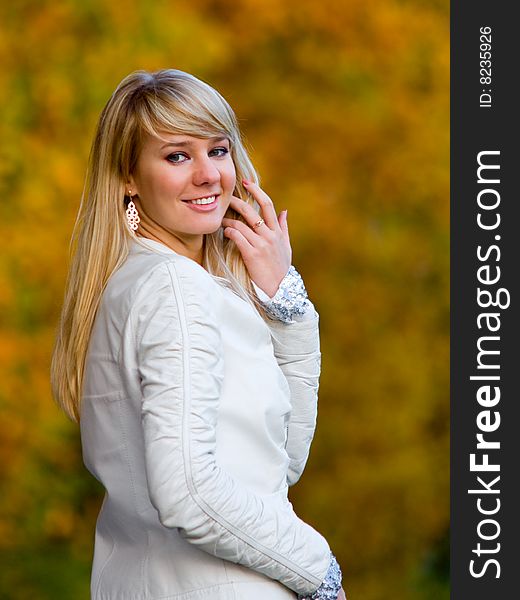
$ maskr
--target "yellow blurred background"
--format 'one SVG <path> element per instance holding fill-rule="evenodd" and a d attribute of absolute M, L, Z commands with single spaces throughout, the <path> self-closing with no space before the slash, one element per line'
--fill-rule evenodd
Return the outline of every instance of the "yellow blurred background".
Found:
<path fill-rule="evenodd" d="M 448 598 L 449 434 L 449 9 L 448 0 L 234 0 L 105 0 L 22 0 L 0 4 L 0 233 L 3 247 L 0 256 L 0 598 L 17 600 L 88 599 L 95 519 L 104 492 L 82 466 L 78 429 L 55 407 L 49 391 L 49 361 L 63 294 L 69 242 L 81 192 L 87 157 L 97 117 L 119 80 L 135 69 L 178 68 L 192 73 L 217 88 L 234 108 L 262 179 L 261 184 L 280 210 L 287 208 L 294 260 L 320 316 L 322 359 L 318 425 L 306 471 L 289 495 L 297 513 L 326 536 L 342 567 L 348 600 L 439 600 Z"/>

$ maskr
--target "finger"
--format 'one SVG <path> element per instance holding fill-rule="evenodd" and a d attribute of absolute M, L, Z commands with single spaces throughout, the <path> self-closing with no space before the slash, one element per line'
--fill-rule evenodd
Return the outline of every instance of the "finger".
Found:
<path fill-rule="evenodd" d="M 278 227 L 278 222 L 274 204 L 270 197 L 256 184 L 252 182 L 243 181 L 244 187 L 250 193 L 260 206 L 261 214 L 269 228 L 274 230 Z"/>
<path fill-rule="evenodd" d="M 261 226 L 257 227 L 253 229 L 243 222 L 238 220 L 224 217 L 222 220 L 222 224 L 223 226 L 235 229 L 241 233 L 247 240 L 251 246 L 255 246 L 258 242 L 259 238 L 257 231 L 263 227 Z"/>
<path fill-rule="evenodd" d="M 245 236 L 236 228 L 228 226 L 224 228 L 224 235 L 230 239 L 235 242 L 241 254 L 245 262 L 250 258 L 250 254 L 253 249 L 253 247 L 249 242 Z"/>
<path fill-rule="evenodd" d="M 287 210 L 285 210 L 281 212 L 279 218 L 278 216 L 278 221 L 281 229 L 284 233 L 288 235 L 287 213 Z"/>
<path fill-rule="evenodd" d="M 279 223 L 282 234 L 285 241 L 289 246 L 290 244 L 290 239 L 287 220 L 287 210 L 283 210 L 278 218 Z"/>
<path fill-rule="evenodd" d="M 247 225 L 256 233 L 261 235 L 269 231 L 273 231 L 269 226 L 265 218 L 264 218 L 249 204 L 240 198 L 231 195 L 230 207 L 233 209 L 243 217 Z M 263 218 L 264 223 L 256 227 L 254 226 Z"/>

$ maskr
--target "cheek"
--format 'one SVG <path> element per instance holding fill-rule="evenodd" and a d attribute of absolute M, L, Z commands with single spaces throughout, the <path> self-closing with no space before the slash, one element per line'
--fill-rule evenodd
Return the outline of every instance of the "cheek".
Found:
<path fill-rule="evenodd" d="M 180 180 L 179 173 L 175 173 L 171 167 L 169 169 L 167 165 L 155 168 L 150 174 L 150 176 L 148 180 L 149 188 L 155 196 L 162 196 L 169 197 L 173 194 L 177 193 L 182 188 L 183 182 Z"/>
<path fill-rule="evenodd" d="M 231 160 L 230 164 L 225 166 L 227 167 L 221 171 L 221 178 L 227 187 L 234 189 L 236 182 L 236 172 L 234 164 Z"/>

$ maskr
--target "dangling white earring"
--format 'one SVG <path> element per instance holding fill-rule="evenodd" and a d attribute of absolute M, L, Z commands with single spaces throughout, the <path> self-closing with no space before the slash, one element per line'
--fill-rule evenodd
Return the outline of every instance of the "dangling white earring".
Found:
<path fill-rule="evenodd" d="M 126 211 L 127 220 L 129 228 L 133 230 L 137 230 L 140 219 L 138 212 L 135 205 L 133 201 L 132 202 L 131 190 L 129 190 L 128 195 L 130 197 L 130 201 L 128 204 Z"/>

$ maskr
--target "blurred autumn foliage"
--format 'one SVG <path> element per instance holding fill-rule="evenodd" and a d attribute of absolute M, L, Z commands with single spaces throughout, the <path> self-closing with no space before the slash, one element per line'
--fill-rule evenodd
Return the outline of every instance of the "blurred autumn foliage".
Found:
<path fill-rule="evenodd" d="M 97 116 L 118 82 L 132 70 L 171 67 L 189 71 L 216 87 L 235 109 L 265 189 L 280 210 L 287 208 L 295 263 L 320 314 L 322 365 L 318 427 L 305 475 L 290 493 L 296 512 L 325 535 L 342 565 L 348 600 L 433 600 L 448 598 L 449 449 L 449 9 L 448 0 L 283 0 L 158 0 L 19 0 L 0 4 L 0 194 L 0 234 L 4 241 L 0 259 L 0 451 L 2 492 L 0 496 L 0 598 L 13 599 L 87 599 L 94 527 L 103 491 L 82 466 L 78 429 L 53 405 L 49 384 L 49 360 L 62 299 L 69 241 L 81 193 L 88 152 Z"/>

